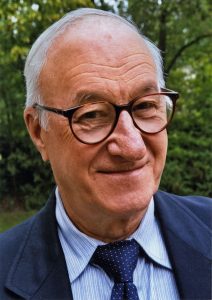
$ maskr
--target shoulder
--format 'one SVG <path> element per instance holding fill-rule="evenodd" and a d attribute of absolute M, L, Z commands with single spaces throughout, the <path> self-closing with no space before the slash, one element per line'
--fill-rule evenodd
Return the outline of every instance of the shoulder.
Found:
<path fill-rule="evenodd" d="M 39 243 L 39 239 L 43 240 L 50 235 L 48 228 L 51 227 L 54 232 L 56 227 L 55 212 L 55 196 L 54 190 L 48 200 L 45 206 L 38 212 L 33 216 L 24 222 L 16 226 L 1 234 L 0 235 L 0 262 L 2 262 L 1 267 L 4 265 L 9 267 L 10 263 L 13 261 L 15 256 L 22 251 L 27 243 L 32 243 L 35 238 L 37 243 Z"/>
<path fill-rule="evenodd" d="M 167 200 L 167 199 L 172 201 L 177 202 L 183 205 L 193 208 L 205 209 L 206 208 L 212 208 L 212 199 L 207 197 L 194 195 L 182 196 L 177 195 L 169 193 L 163 191 L 159 191 L 155 194 L 158 196 Z"/>
<path fill-rule="evenodd" d="M 0 270 L 1 268 L 0 277 L 0 294 L 2 293 L 1 289 L 5 282 L 15 258 L 18 253 L 21 253 L 23 246 L 24 245 L 33 223 L 35 217 L 31 217 L 29 220 L 19 225 L 15 226 L 15 227 L 0 234 Z"/>
<path fill-rule="evenodd" d="M 199 219 L 206 225 L 211 228 L 212 224 L 212 199 L 207 197 L 191 195 L 187 196 L 181 196 L 160 191 L 159 191 L 155 194 L 154 198 L 156 203 L 156 205 L 164 207 L 172 207 L 173 209 L 177 207 L 178 211 L 182 211 L 187 212 L 188 215 L 197 216 L 195 217 Z"/>
<path fill-rule="evenodd" d="M 51 202 L 51 198 L 44 207 L 33 216 L 21 223 L 4 232 L 0 234 L 0 261 L 2 257 L 2 255 L 6 255 L 8 258 L 12 253 L 16 254 L 21 245 L 22 247 L 24 244 L 32 234 L 32 230 L 34 235 L 42 231 L 42 227 L 43 227 L 48 224 L 49 221 L 48 218 L 49 211 L 51 214 L 54 210 L 54 204 L 52 200 Z"/>
<path fill-rule="evenodd" d="M 0 253 L 3 247 L 4 248 L 5 243 L 8 245 L 12 245 L 18 241 L 23 242 L 23 237 L 30 229 L 36 217 L 34 216 L 32 216 L 32 217 L 20 224 L 15 226 L 8 230 L 0 234 Z"/>
<path fill-rule="evenodd" d="M 35 215 L 26 221 L 0 234 L 0 254 L 1 268 L 3 264 L 9 266 L 10 264 L 10 259 L 12 263 L 12 261 L 15 256 L 20 249 L 20 247 L 24 242 L 29 234 L 32 226 L 35 221 L 36 217 Z"/>

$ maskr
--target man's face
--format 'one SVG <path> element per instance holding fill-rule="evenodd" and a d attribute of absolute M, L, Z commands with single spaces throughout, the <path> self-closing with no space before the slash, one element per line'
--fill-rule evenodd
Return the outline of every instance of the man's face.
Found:
<path fill-rule="evenodd" d="M 50 161 L 55 179 L 66 208 L 76 223 L 83 223 L 83 219 L 90 216 L 126 218 L 145 211 L 153 194 L 157 191 L 161 175 L 165 162 L 167 146 L 167 136 L 166 131 L 151 136 L 142 134 L 135 128 L 128 112 L 123 111 L 120 116 L 114 132 L 103 142 L 93 145 L 87 145 L 80 142 L 72 135 L 67 118 L 49 112 L 49 124 L 47 132 L 43 131 L 42 136 L 45 146 L 45 155 Z M 101 22 L 97 25 L 92 25 L 91 21 L 84 24 L 80 24 L 78 29 L 68 31 L 56 41 L 49 52 L 47 61 L 41 73 L 40 80 L 40 87 L 45 105 L 63 109 L 67 109 L 80 103 L 88 101 L 92 98 L 96 100 L 102 99 L 118 104 L 126 104 L 135 97 L 158 91 L 158 86 L 154 62 L 142 40 L 130 29 L 124 25 L 105 25 Z"/>

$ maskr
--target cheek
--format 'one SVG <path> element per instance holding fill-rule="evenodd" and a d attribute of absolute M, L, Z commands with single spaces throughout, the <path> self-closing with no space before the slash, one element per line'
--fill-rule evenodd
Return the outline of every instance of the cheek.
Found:
<path fill-rule="evenodd" d="M 71 156 L 71 145 L 74 139 L 73 135 L 72 134 L 68 123 L 66 119 L 57 116 L 55 117 L 51 117 L 49 120 L 48 126 L 46 134 L 46 138 L 45 143 L 48 154 L 49 160 L 53 170 L 54 172 L 55 168 L 63 170 L 68 163 Z"/>
<path fill-rule="evenodd" d="M 51 145 L 51 148 L 54 147 L 59 150 L 59 149 L 63 149 L 63 151 L 64 151 L 68 150 L 70 145 L 74 139 L 74 137 L 71 131 L 68 120 L 67 118 L 60 116 L 52 116 L 50 120 L 49 118 L 48 133 Z"/>
<path fill-rule="evenodd" d="M 156 135 L 150 136 L 148 140 L 148 146 L 152 159 L 153 165 L 153 169 L 156 177 L 160 177 L 164 167 L 166 159 L 167 150 L 168 142 L 167 135 L 166 131 L 159 133 Z"/>
<path fill-rule="evenodd" d="M 78 141 L 73 135 L 69 126 L 68 122 L 64 119 L 59 122 L 55 122 L 50 124 L 48 136 L 48 140 L 45 142 L 48 148 L 49 158 L 55 178 L 59 180 L 62 178 L 69 181 L 69 185 L 72 181 L 76 182 L 81 178 L 82 180 L 86 178 L 88 174 L 90 165 L 97 151 L 95 146 L 86 145 Z M 52 125 L 57 124 L 54 126 Z"/>
<path fill-rule="evenodd" d="M 155 155 L 156 159 L 156 168 L 157 168 L 156 172 L 160 173 L 158 175 L 161 177 L 163 170 L 165 166 L 167 152 L 168 142 L 167 138 L 167 134 L 164 134 L 162 139 L 160 140 L 162 141 L 158 141 L 157 146 L 158 151 L 157 152 Z"/>

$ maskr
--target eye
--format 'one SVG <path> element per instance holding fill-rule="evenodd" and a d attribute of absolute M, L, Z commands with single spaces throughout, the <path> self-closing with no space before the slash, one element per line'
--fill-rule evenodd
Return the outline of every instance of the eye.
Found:
<path fill-rule="evenodd" d="M 133 106 L 132 111 L 134 118 L 138 120 L 151 119 L 156 117 L 158 112 L 158 109 L 159 101 L 157 101 L 157 99 L 146 97 L 148 98 L 143 98 L 139 99 L 135 102 Z"/>
<path fill-rule="evenodd" d="M 92 125 L 101 125 L 113 122 L 114 114 L 114 110 L 111 104 L 104 102 L 101 102 L 97 103 L 91 103 L 83 106 L 76 110 L 73 116 L 72 123 L 77 123 L 83 125 L 87 124 Z"/>
<path fill-rule="evenodd" d="M 144 102 L 137 103 L 134 105 L 133 110 L 133 111 L 142 110 L 146 110 L 154 108 L 156 108 L 156 103 L 152 101 L 142 101 Z"/>
<path fill-rule="evenodd" d="M 153 101 L 138 100 L 135 104 L 134 102 L 133 110 L 132 110 L 134 114 L 139 115 L 147 114 L 155 112 L 158 108 L 158 104 L 157 102 L 153 100 Z"/>
<path fill-rule="evenodd" d="M 78 111 L 77 114 L 74 115 L 74 121 L 79 123 L 88 122 L 103 120 L 107 119 L 109 117 L 107 113 L 103 110 L 91 110 L 93 111 L 88 111 L 86 112 L 82 111 Z"/>
<path fill-rule="evenodd" d="M 80 116 L 81 119 L 92 119 L 90 120 L 95 119 L 101 116 L 102 114 L 102 112 L 98 111 L 90 111 L 85 113 L 84 113 L 81 115 Z"/>

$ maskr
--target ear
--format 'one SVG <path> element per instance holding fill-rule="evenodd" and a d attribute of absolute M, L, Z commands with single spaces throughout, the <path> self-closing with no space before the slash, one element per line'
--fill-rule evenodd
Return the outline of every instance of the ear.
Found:
<path fill-rule="evenodd" d="M 43 161 L 47 161 L 49 160 L 47 150 L 45 144 L 45 136 L 46 132 L 45 131 L 40 125 L 39 118 L 37 113 L 36 110 L 31 107 L 29 107 L 24 110 L 24 117 L 25 123 L 31 138 L 38 151 L 39 151 L 42 157 Z"/>

